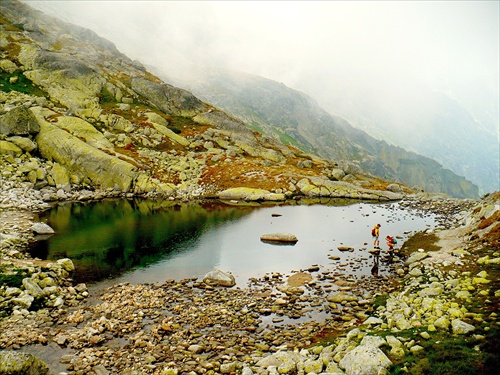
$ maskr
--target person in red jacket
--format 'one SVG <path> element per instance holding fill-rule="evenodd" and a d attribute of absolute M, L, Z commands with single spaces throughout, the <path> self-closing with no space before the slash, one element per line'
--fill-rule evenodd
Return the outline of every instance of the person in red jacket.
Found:
<path fill-rule="evenodd" d="M 394 250 L 394 246 L 397 242 L 395 238 L 391 236 L 386 236 L 386 242 L 389 248 L 389 249 L 387 250 L 392 251 Z"/>

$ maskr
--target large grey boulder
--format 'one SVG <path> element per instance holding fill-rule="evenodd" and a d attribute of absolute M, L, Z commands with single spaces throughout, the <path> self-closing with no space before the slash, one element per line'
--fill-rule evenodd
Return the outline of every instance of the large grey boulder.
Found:
<path fill-rule="evenodd" d="M 49 371 L 49 367 L 43 362 L 31 354 L 13 351 L 0 351 L 0 375 L 46 375 Z"/>
<path fill-rule="evenodd" d="M 23 106 L 19 106 L 14 108 L 0 117 L 0 132 L 8 136 L 11 135 L 20 135 L 25 136 L 31 134 L 36 134 L 40 131 L 40 127 L 36 118 L 32 112 Z"/>
<path fill-rule="evenodd" d="M 214 269 L 216 270 L 211 271 L 203 278 L 203 282 L 208 285 L 215 286 L 233 287 L 236 283 L 235 279 L 233 275 L 222 271 L 218 269 Z"/>

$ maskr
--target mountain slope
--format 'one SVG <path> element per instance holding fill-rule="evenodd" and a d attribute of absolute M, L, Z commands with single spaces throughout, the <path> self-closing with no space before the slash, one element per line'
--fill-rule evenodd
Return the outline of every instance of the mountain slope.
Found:
<path fill-rule="evenodd" d="M 36 189 L 43 200 L 72 199 L 77 191 L 100 190 L 105 195 L 137 195 L 186 198 L 197 197 L 256 200 L 282 200 L 295 197 L 345 197 L 365 199 L 395 199 L 401 196 L 385 189 L 390 183 L 371 176 L 353 171 L 342 171 L 333 163 L 302 152 L 252 130 L 243 122 L 231 117 L 187 91 L 165 83 L 116 49 L 114 45 L 91 31 L 50 17 L 18 1 L 10 0 L 0 2 L 0 172 L 0 180 Z M 347 174 L 345 181 L 336 181 Z"/>
<path fill-rule="evenodd" d="M 478 196 L 478 188 L 469 181 L 444 168 L 434 160 L 404 150 L 373 138 L 364 132 L 354 128 L 343 119 L 331 115 L 319 107 L 315 101 L 306 95 L 291 89 L 282 84 L 259 77 L 237 72 L 221 71 L 192 71 L 190 78 L 181 80 L 168 73 L 168 66 L 151 68 L 166 79 L 187 87 L 198 96 L 213 103 L 237 117 L 251 124 L 256 128 L 307 151 L 331 160 L 348 160 L 355 163 L 364 170 L 381 177 L 402 182 L 409 185 L 418 185 L 431 192 L 443 192 L 461 198 Z"/>

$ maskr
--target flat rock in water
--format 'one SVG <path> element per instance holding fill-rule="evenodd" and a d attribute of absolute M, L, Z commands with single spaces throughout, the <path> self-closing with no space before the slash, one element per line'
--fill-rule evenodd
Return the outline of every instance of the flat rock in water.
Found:
<path fill-rule="evenodd" d="M 340 251 L 353 251 L 354 249 L 353 247 L 345 246 L 339 246 L 336 248 Z"/>
<path fill-rule="evenodd" d="M 380 254 L 380 249 L 372 249 L 368 250 L 369 253 L 377 255 Z"/>
<path fill-rule="evenodd" d="M 275 243 L 291 243 L 295 244 L 298 240 L 296 236 L 292 234 L 288 233 L 267 233 L 269 234 L 264 234 L 260 236 L 261 241 Z"/>

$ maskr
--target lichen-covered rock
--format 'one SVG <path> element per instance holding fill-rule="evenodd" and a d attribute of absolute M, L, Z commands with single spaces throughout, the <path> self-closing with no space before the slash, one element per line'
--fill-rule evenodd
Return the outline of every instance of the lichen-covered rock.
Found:
<path fill-rule="evenodd" d="M 0 375 L 46 375 L 49 371 L 49 367 L 43 362 L 31 354 L 21 352 L 4 350 L 6 351 L 0 351 Z"/>
<path fill-rule="evenodd" d="M 68 272 L 71 272 L 75 270 L 75 267 L 71 259 L 67 258 L 57 259 L 56 264 L 57 264 L 64 270 Z"/>
<path fill-rule="evenodd" d="M 148 100 L 158 108 L 168 114 L 172 114 L 180 116 L 193 117 L 207 109 L 207 105 L 205 104 L 188 91 L 178 88 L 168 84 L 161 84 L 153 82 L 143 78 L 133 78 L 131 82 L 131 86 L 134 91 Z"/>
<path fill-rule="evenodd" d="M 185 138 L 177 134 L 171 130 L 164 126 L 156 123 L 152 122 L 153 125 L 156 130 L 164 136 L 178 143 L 183 146 L 187 146 L 190 142 Z"/>
<path fill-rule="evenodd" d="M 71 116 L 63 116 L 58 118 L 58 121 L 53 124 L 57 125 L 61 129 L 65 130 L 79 139 L 83 141 L 97 149 L 102 149 L 113 150 L 113 144 L 99 131 L 93 126 L 89 123 L 77 117 Z"/>
<path fill-rule="evenodd" d="M 21 136 L 33 134 L 37 134 L 40 129 L 39 125 L 36 118 L 31 111 L 27 109 L 23 106 L 17 106 L 0 117 L 0 133 L 7 135 L 21 135 Z"/>
<path fill-rule="evenodd" d="M 256 201 L 260 200 L 271 201 L 278 201 L 285 200 L 285 194 L 272 193 L 267 190 L 263 189 L 258 189 L 242 187 L 237 188 L 233 188 L 227 189 L 218 193 L 218 198 L 224 200 L 233 200 Z"/>
<path fill-rule="evenodd" d="M 474 331 L 475 327 L 472 325 L 464 322 L 458 319 L 454 319 L 451 323 L 452 327 L 452 332 L 455 334 L 466 334 Z"/>
<path fill-rule="evenodd" d="M 26 137 L 17 136 L 13 136 L 6 139 L 10 142 L 11 142 L 20 148 L 25 152 L 31 152 L 37 148 L 37 145 L 30 139 Z"/>
<path fill-rule="evenodd" d="M 18 147 L 18 146 L 11 142 L 0 140 L 0 155 L 5 155 L 18 156 L 22 154 L 22 149 Z"/>
<path fill-rule="evenodd" d="M 339 367 L 345 370 L 346 374 L 351 375 L 376 375 L 381 373 L 385 373 L 386 370 L 392 363 L 382 351 L 378 347 L 363 345 L 361 345 L 346 353 L 346 355 L 339 361 Z"/>
<path fill-rule="evenodd" d="M 26 77 L 47 91 L 51 98 L 55 99 L 61 103 L 74 110 L 85 108 L 97 108 L 99 105 L 98 95 L 106 82 L 104 78 L 98 74 L 96 67 L 90 65 L 88 61 L 84 62 L 82 60 L 69 55 L 57 52 L 43 51 L 38 51 L 32 61 L 32 70 L 24 72 Z"/>
<path fill-rule="evenodd" d="M 94 185 L 103 188 L 112 188 L 117 190 L 126 192 L 130 190 L 133 182 L 137 175 L 136 171 L 136 167 L 114 156 L 108 154 L 89 145 L 70 134 L 43 120 L 41 123 L 41 129 L 36 139 L 39 146 L 40 153 L 47 159 L 56 161 L 70 171 L 74 173 L 82 179 L 87 179 Z"/>

